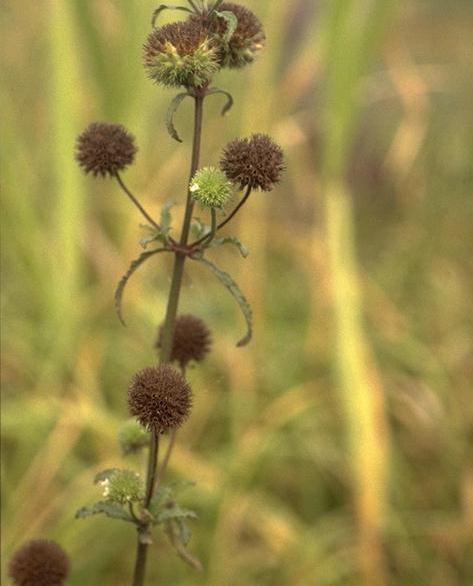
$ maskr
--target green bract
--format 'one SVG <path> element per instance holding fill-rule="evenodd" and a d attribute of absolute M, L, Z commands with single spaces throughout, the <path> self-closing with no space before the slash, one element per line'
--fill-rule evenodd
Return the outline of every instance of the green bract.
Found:
<path fill-rule="evenodd" d="M 196 172 L 190 184 L 190 189 L 193 199 L 198 202 L 203 206 L 213 208 L 223 208 L 226 203 L 232 195 L 232 185 L 228 180 L 225 174 L 215 167 L 204 167 Z"/>

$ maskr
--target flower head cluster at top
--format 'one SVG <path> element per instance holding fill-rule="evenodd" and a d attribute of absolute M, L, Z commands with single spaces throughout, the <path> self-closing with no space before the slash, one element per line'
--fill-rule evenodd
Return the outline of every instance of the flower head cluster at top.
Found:
<path fill-rule="evenodd" d="M 250 10 L 238 4 L 223 2 L 218 6 L 218 10 L 208 9 L 193 14 L 185 21 L 167 24 L 153 30 L 144 46 L 144 63 L 149 75 L 156 83 L 172 87 L 197 88 L 208 85 L 218 70 L 225 67 L 237 68 L 253 62 L 258 51 L 264 46 L 265 36 L 261 23 Z"/>

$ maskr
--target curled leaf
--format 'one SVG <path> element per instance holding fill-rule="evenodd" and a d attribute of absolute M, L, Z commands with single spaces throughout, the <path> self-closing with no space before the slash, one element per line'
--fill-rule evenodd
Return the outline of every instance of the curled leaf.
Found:
<path fill-rule="evenodd" d="M 179 10 L 184 11 L 192 14 L 192 10 L 186 7 L 174 5 L 162 4 L 153 12 L 151 24 L 153 28 L 155 28 L 157 19 L 160 13 L 165 10 Z"/>
<path fill-rule="evenodd" d="M 117 314 L 122 324 L 126 325 L 123 319 L 122 312 L 122 298 L 125 287 L 129 279 L 136 270 L 147 260 L 151 257 L 158 253 L 167 251 L 167 248 L 161 248 L 159 249 L 142 253 L 139 257 L 132 262 L 128 270 L 118 283 L 115 293 L 115 306 Z"/>
<path fill-rule="evenodd" d="M 225 116 L 233 106 L 234 102 L 234 99 L 231 93 L 225 90 L 223 90 L 219 88 L 211 88 L 208 92 L 208 94 L 222 94 L 226 96 L 227 100 L 221 112 L 221 116 Z"/>
<path fill-rule="evenodd" d="M 166 125 L 168 132 L 172 138 L 179 142 L 183 142 L 178 133 L 174 125 L 174 115 L 178 109 L 181 103 L 185 98 L 190 96 L 190 93 L 184 92 L 176 95 L 171 102 L 166 115 Z"/>
<path fill-rule="evenodd" d="M 224 11 L 220 12 L 215 10 L 215 14 L 219 17 L 225 20 L 227 27 L 225 33 L 223 37 L 224 42 L 228 43 L 232 37 L 236 29 L 238 24 L 238 20 L 236 16 L 233 12 L 229 11 Z"/>
<path fill-rule="evenodd" d="M 195 260 L 204 264 L 215 274 L 222 284 L 226 287 L 237 302 L 242 312 L 246 322 L 247 327 L 247 331 L 244 337 L 237 342 L 237 347 L 241 347 L 247 344 L 251 340 L 252 334 L 252 311 L 249 304 L 239 287 L 229 274 L 222 270 L 209 260 L 203 257 L 194 257 Z"/>
<path fill-rule="evenodd" d="M 213 240 L 209 245 L 209 247 L 214 247 L 229 244 L 233 245 L 237 247 L 240 253 L 243 258 L 247 258 L 249 254 L 248 248 L 236 237 L 228 236 L 229 237 L 218 238 Z"/>

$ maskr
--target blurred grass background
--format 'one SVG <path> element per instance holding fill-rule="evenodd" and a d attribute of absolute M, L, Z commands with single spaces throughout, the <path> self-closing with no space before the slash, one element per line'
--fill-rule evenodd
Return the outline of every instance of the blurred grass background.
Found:
<path fill-rule="evenodd" d="M 251 69 L 221 74 L 216 84 L 233 92 L 237 103 L 228 118 L 219 118 L 220 97 L 210 97 L 206 102 L 203 163 L 215 163 L 226 140 L 256 131 L 271 133 L 287 152 L 287 170 L 283 184 L 271 194 L 255 194 L 232 228 L 252 250 L 246 262 L 231 251 L 221 252 L 220 264 L 234 275 L 254 307 L 256 330 L 254 341 L 245 350 L 233 347 L 243 326 L 228 293 L 198 267 L 188 266 L 181 308 L 203 316 L 214 331 L 214 352 L 204 366 L 188 373 L 196 394 L 193 416 L 181 433 L 171 465 L 171 475 L 197 481 L 185 500 L 200 513 L 191 545 L 206 567 L 202 576 L 191 573 L 161 538 L 150 555 L 149 583 L 228 586 L 259 585 L 465 585 L 473 583 L 473 416 L 472 383 L 473 100 L 472 7 L 468 0 L 414 0 L 403 3 L 361 0 L 245 1 L 263 21 L 268 37 L 267 48 Z M 183 201 L 190 149 L 191 105 L 185 102 L 175 120 L 186 142 L 178 146 L 165 132 L 163 120 L 172 92 L 155 87 L 144 77 L 140 52 L 156 2 L 117 0 L 45 0 L 40 3 L 3 2 L 1 32 L 3 50 L 2 135 L 2 435 L 2 573 L 11 551 L 26 539 L 41 536 L 58 540 L 74 559 L 70 584 L 127 585 L 135 549 L 134 529 L 108 519 L 73 520 L 75 509 L 98 498 L 92 479 L 97 470 L 123 464 L 114 438 L 126 414 L 126 388 L 134 371 L 153 363 L 155 327 L 162 320 L 169 283 L 169 261 L 156 258 L 137 274 L 124 295 L 128 329 L 120 326 L 113 309 L 113 286 L 139 252 L 140 218 L 112 182 L 83 178 L 73 160 L 74 137 L 92 119 L 123 123 L 135 134 L 141 152 L 125 178 L 155 215 L 166 200 Z M 174 214 L 179 222 L 183 205 L 177 205 Z M 127 464 L 140 470 L 138 457 Z"/>

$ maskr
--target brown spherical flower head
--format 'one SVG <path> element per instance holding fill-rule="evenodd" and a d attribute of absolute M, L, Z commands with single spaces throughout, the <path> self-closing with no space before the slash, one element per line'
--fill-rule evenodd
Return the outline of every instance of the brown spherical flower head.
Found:
<path fill-rule="evenodd" d="M 148 37 L 144 47 L 144 63 L 149 75 L 155 82 L 172 87 L 200 87 L 208 83 L 220 67 L 217 56 L 217 48 L 209 37 L 208 32 L 200 23 L 194 20 L 171 23 L 153 30 Z"/>
<path fill-rule="evenodd" d="M 270 191 L 280 180 L 284 167 L 284 158 L 282 149 L 269 136 L 262 134 L 255 134 L 248 138 L 232 140 L 225 148 L 220 163 L 220 167 L 230 181 L 238 185 L 242 188 L 249 187 L 253 189 L 258 188 L 264 191 Z"/>
<path fill-rule="evenodd" d="M 179 363 L 181 368 L 185 368 L 189 362 L 193 361 L 200 362 L 206 357 L 210 350 L 211 342 L 210 331 L 203 320 L 191 314 L 187 314 L 178 316 L 175 321 L 171 354 L 170 359 Z M 156 348 L 161 348 L 162 338 L 162 325 L 158 332 L 158 338 L 156 342 Z"/>
<path fill-rule="evenodd" d="M 192 393 L 189 385 L 181 373 L 169 364 L 163 364 L 156 367 L 148 367 L 138 372 L 133 378 L 130 385 L 128 395 L 128 403 L 130 414 L 136 417 L 141 424 L 148 429 L 161 433 L 180 426 L 189 415 L 192 403 Z"/>
<path fill-rule="evenodd" d="M 202 22 L 214 39 L 220 39 L 219 48 L 219 59 L 223 67 L 236 68 L 242 67 L 254 61 L 256 55 L 265 45 L 265 34 L 261 23 L 252 11 L 245 7 L 236 3 L 224 2 L 218 6 L 217 13 L 230 12 L 236 17 L 237 23 L 235 31 L 227 42 L 223 41 L 229 23 L 221 16 L 215 12 L 201 15 L 191 16 L 191 20 Z"/>
<path fill-rule="evenodd" d="M 137 149 L 134 142 L 134 137 L 126 131 L 122 125 L 117 124 L 99 123 L 95 122 L 90 124 L 78 137 L 76 145 L 76 160 L 86 173 L 91 173 L 95 176 L 100 175 L 104 176 L 108 175 L 112 176 L 125 168 L 133 162 Z"/>
<path fill-rule="evenodd" d="M 30 541 L 26 543 L 19 549 L 14 554 L 10 561 L 8 571 L 9 575 L 16 586 L 61 586 L 69 572 L 69 558 L 59 545 L 52 541 L 39 539 Z"/>

